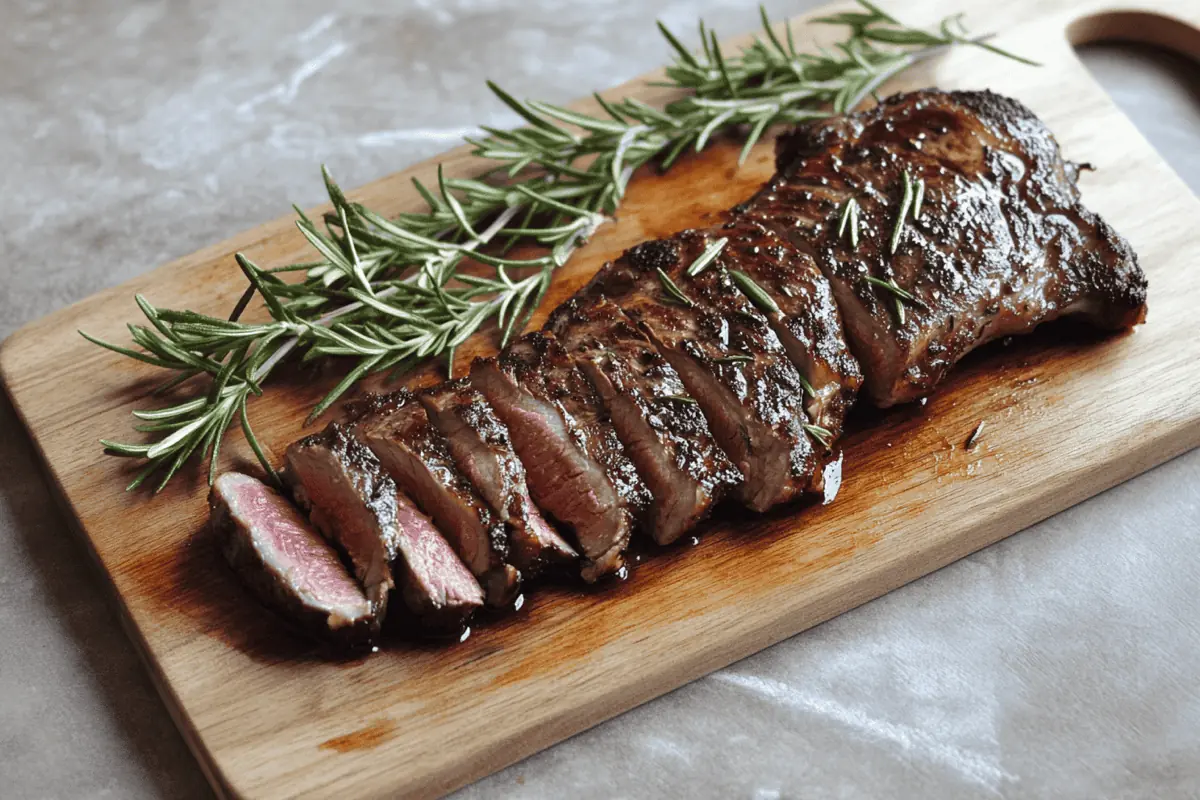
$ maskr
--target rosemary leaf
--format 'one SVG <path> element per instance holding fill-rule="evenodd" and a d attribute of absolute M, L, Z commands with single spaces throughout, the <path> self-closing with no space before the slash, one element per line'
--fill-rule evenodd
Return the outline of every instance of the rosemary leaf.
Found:
<path fill-rule="evenodd" d="M 981 420 L 966 441 L 964 448 L 966 450 L 972 450 L 977 444 L 985 426 L 985 421 Z"/>
<path fill-rule="evenodd" d="M 915 192 L 912 207 L 912 218 L 914 222 L 920 218 L 925 192 L 925 182 L 923 178 L 919 178 L 915 180 Z"/>
<path fill-rule="evenodd" d="M 688 308 L 694 307 L 694 301 L 683 292 L 667 274 L 663 269 L 657 267 L 656 271 L 667 298 L 671 301 Z"/>
<path fill-rule="evenodd" d="M 728 274 L 737 286 L 750 301 L 761 310 L 768 313 L 779 313 L 780 309 L 776 303 L 763 288 L 744 273 L 738 270 L 729 270 Z"/>
<path fill-rule="evenodd" d="M 832 440 L 832 432 L 820 426 L 812 424 L 803 424 L 804 430 L 825 448 L 829 450 Z"/>
<path fill-rule="evenodd" d="M 690 277 L 694 277 L 700 274 L 720 253 L 728 242 L 727 238 L 723 237 L 710 243 L 685 271 L 685 274 Z"/>
<path fill-rule="evenodd" d="M 914 186 L 910 175 L 907 170 L 903 174 L 903 194 L 900 207 L 891 237 L 889 248 L 891 253 L 895 254 L 898 248 L 902 233 L 905 220 L 912 207 L 914 196 Z"/>

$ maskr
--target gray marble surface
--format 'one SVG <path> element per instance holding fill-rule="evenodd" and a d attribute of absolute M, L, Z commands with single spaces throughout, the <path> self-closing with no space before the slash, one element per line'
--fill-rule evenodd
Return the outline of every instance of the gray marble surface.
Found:
<path fill-rule="evenodd" d="M 1200 795 L 1200 452 L 1193 452 L 947 569 L 559 745 L 463 791 L 462 797 L 955 797 L 1194 797 Z M 561 101 L 644 72 L 665 58 L 651 21 L 690 30 L 698 13 L 731 34 L 754 26 L 754 11 L 746 2 L 490 0 L 331 3 L 303 0 L 157 2 L 0 0 L 0 338 L 38 316 L 188 252 L 322 197 L 316 165 L 324 160 L 345 185 L 357 185 L 445 149 L 476 124 L 512 122 L 481 85 L 490 76 L 522 95 Z M 9 403 L 0 399 L 0 797 L 206 798 L 209 791 L 117 622 L 102 585 L 55 506 Z M 1102 48 L 1085 52 L 1086 63 L 1193 188 L 1200 188 L 1200 83 L 1196 66 L 1147 51 Z M 809 5 L 801 0 L 772 0 L 774 15 L 797 13 Z"/>

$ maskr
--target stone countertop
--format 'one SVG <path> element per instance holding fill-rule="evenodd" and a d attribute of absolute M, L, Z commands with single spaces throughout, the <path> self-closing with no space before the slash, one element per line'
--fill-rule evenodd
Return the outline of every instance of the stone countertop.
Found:
<path fill-rule="evenodd" d="M 768 798 L 803 796 L 1195 796 L 1200 793 L 1200 568 L 1200 452 L 1193 452 L 920 581 L 589 731 L 463 790 L 462 797 L 685 796 Z M 425 0 L 392 3 L 297 0 L 69 3 L 64 0 L 0 0 L 0 241 L 3 245 L 0 339 L 35 318 L 169 260 L 323 198 L 317 165 L 325 161 L 345 186 L 358 185 L 448 148 L 479 123 L 513 123 L 482 86 L 490 76 L 521 95 L 561 101 L 652 69 L 666 58 L 652 20 L 689 31 L 700 13 L 721 32 L 741 32 L 757 24 L 748 2 L 697 1 Z M 6 797 L 209 797 L 209 790 L 123 632 L 104 585 L 56 507 L 10 404 L 0 398 L 0 794 Z M 1148 51 L 1101 48 L 1085 52 L 1087 64 L 1193 189 L 1200 188 L 1200 70 L 1187 62 Z M 776 0 L 767 8 L 780 19 L 816 3 Z"/>

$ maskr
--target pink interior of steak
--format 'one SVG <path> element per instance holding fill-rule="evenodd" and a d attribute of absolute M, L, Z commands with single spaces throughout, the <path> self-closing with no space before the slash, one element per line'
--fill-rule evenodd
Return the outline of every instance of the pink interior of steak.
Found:
<path fill-rule="evenodd" d="M 331 546 L 318 535 L 301 515 L 286 499 L 258 481 L 246 476 L 235 477 L 228 472 L 218 490 L 226 490 L 230 507 L 248 529 L 263 560 L 278 572 L 281 578 L 312 605 L 326 608 L 348 619 L 356 619 L 368 613 L 367 601 L 362 589 L 348 572 Z"/>
<path fill-rule="evenodd" d="M 438 606 L 464 606 L 477 607 L 483 603 L 483 592 L 475 578 L 429 519 L 416 508 L 404 494 L 397 494 L 397 514 L 402 542 L 401 551 L 412 579 L 418 582 L 432 602 Z"/>

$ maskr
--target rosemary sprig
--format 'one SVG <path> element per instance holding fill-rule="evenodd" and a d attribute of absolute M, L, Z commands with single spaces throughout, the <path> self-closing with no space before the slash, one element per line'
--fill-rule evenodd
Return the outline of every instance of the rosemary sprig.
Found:
<path fill-rule="evenodd" d="M 923 302 L 896 283 L 894 278 L 880 279 L 873 276 L 867 275 L 866 280 L 870 283 L 886 290 L 893 295 L 893 305 L 898 323 L 902 326 L 906 320 L 905 303 L 921 306 L 925 306 Z"/>
<path fill-rule="evenodd" d="M 694 301 L 684 293 L 672 279 L 667 274 L 663 269 L 657 268 L 657 273 L 667 299 L 685 307 L 690 308 L 695 306 Z"/>
<path fill-rule="evenodd" d="M 247 408 L 250 397 L 261 395 L 273 370 L 284 361 L 343 357 L 350 362 L 348 373 L 312 410 L 311 421 L 360 379 L 374 372 L 402 373 L 428 357 L 453 356 L 457 347 L 486 324 L 496 323 L 502 344 L 520 332 L 547 289 L 553 274 L 618 208 L 634 170 L 653 162 L 667 169 L 687 150 L 702 150 L 718 133 L 746 130 L 742 161 L 771 125 L 796 123 L 851 110 L 890 78 L 953 44 L 972 44 L 1015 59 L 980 39 L 969 39 L 959 18 L 947 18 L 934 33 L 907 27 L 866 0 L 858 0 L 861 10 L 816 21 L 845 27 L 848 35 L 832 50 L 814 54 L 798 51 L 790 27 L 778 34 L 762 11 L 763 34 L 739 54 L 724 53 L 712 31 L 700 25 L 700 50 L 692 51 L 660 24 L 674 58 L 663 83 L 681 96 L 661 109 L 631 97 L 612 101 L 596 95 L 600 113 L 587 114 L 539 101 L 521 101 L 491 83 L 495 95 L 527 123 L 518 130 L 484 129 L 485 137 L 468 140 L 475 155 L 492 161 L 492 169 L 477 178 L 454 178 L 439 170 L 435 187 L 413 182 L 428 209 L 390 219 L 348 199 L 326 170 L 323 174 L 332 209 L 317 221 L 297 209 L 299 229 L 318 254 L 314 262 L 263 269 L 239 254 L 237 262 L 250 285 L 228 318 L 156 307 L 140 296 L 136 301 L 149 324 L 129 326 L 136 350 L 89 337 L 95 344 L 174 373 L 162 386 L 165 392 L 191 379 L 207 375 L 204 395 L 162 409 L 135 413 L 153 441 L 141 445 L 104 440 L 108 452 L 147 462 L 130 489 L 161 471 L 160 489 L 191 456 L 209 457 L 211 478 L 222 439 L 235 418 L 267 472 L 274 473 L 251 426 Z M 268 320 L 242 323 L 241 315 L 255 294 L 262 296 Z M 724 241 L 712 243 L 687 273 L 696 274 L 715 258 Z M 536 245 L 537 252 L 517 259 L 508 254 L 517 243 Z M 279 275 L 296 271 L 303 279 L 288 283 Z"/>

